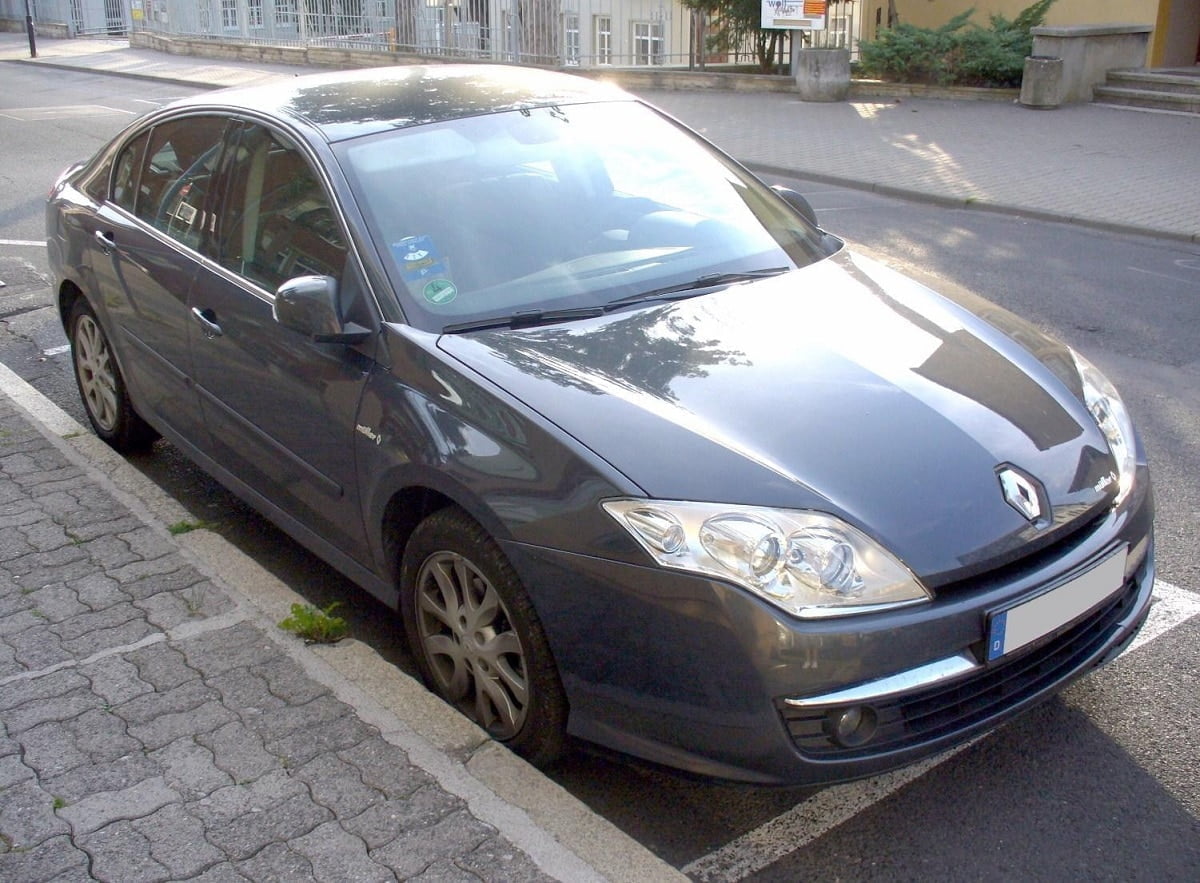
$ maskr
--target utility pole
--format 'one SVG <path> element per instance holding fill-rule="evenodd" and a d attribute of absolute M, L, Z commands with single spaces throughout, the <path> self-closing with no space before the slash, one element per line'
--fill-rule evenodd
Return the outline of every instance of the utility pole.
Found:
<path fill-rule="evenodd" d="M 37 57 L 35 32 L 30 4 L 30 0 L 25 0 L 26 22 L 26 26 L 30 51 L 30 57 L 35 58 Z"/>

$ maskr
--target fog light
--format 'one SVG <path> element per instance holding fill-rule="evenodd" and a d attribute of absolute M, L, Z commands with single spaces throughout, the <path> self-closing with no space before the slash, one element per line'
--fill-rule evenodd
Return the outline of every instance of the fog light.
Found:
<path fill-rule="evenodd" d="M 852 706 L 847 708 L 832 710 L 826 714 L 826 732 L 830 739 L 842 747 L 857 747 L 863 745 L 875 736 L 877 728 L 877 715 L 871 706 Z"/>

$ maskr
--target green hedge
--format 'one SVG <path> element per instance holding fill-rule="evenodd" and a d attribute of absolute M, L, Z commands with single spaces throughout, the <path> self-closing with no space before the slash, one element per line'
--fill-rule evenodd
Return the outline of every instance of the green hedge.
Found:
<path fill-rule="evenodd" d="M 970 22 L 974 9 L 967 10 L 937 29 L 919 28 L 902 22 L 883 32 L 877 40 L 860 42 L 860 70 L 863 75 L 889 81 L 943 85 L 1015 87 L 1020 85 L 1025 59 L 1033 50 L 1030 29 L 1042 23 L 1048 10 L 1055 0 L 1039 0 L 1010 20 L 1001 15 L 990 15 L 990 27 L 984 28 Z"/>

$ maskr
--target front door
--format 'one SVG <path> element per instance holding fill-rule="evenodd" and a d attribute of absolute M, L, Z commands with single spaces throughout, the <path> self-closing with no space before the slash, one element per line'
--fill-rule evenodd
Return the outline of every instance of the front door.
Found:
<path fill-rule="evenodd" d="M 217 465 L 254 493 L 286 527 L 296 525 L 358 561 L 366 561 L 365 536 L 356 486 L 353 435 L 357 408 L 371 364 L 371 346 L 317 343 L 274 322 L 274 292 L 282 282 L 301 275 L 333 276 L 346 298 L 363 290 L 356 273 L 347 270 L 347 241 L 321 180 L 302 152 L 286 138 L 257 124 L 244 123 L 233 135 L 223 174 L 226 189 L 218 217 L 213 256 L 220 267 L 205 269 L 193 284 L 189 300 L 191 348 L 195 377 Z"/>

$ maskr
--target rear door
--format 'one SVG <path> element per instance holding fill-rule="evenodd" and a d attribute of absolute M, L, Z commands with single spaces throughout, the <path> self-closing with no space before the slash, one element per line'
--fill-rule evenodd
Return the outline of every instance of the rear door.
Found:
<path fill-rule="evenodd" d="M 190 377 L 187 297 L 213 222 L 214 177 L 228 120 L 218 115 L 199 115 L 162 122 L 134 138 L 117 154 L 111 190 L 97 211 L 91 265 L 104 302 L 98 306 L 105 313 L 124 361 L 125 372 L 139 410 L 154 423 L 175 432 L 177 440 L 204 448 L 204 427 Z"/>
<path fill-rule="evenodd" d="M 373 337 L 365 346 L 315 343 L 273 321 L 274 292 L 283 281 L 308 274 L 336 278 L 347 316 L 368 327 L 378 327 L 349 251 L 345 234 L 322 177 L 294 141 L 259 124 L 246 122 L 230 133 L 230 149 L 222 168 L 223 194 L 213 246 L 214 263 L 194 280 L 188 305 L 191 313 L 191 353 L 201 405 L 212 439 L 212 458 L 278 515 L 292 520 L 362 563 L 366 559 L 364 530 L 355 480 L 353 433 L 357 408 L 372 362 Z"/>

